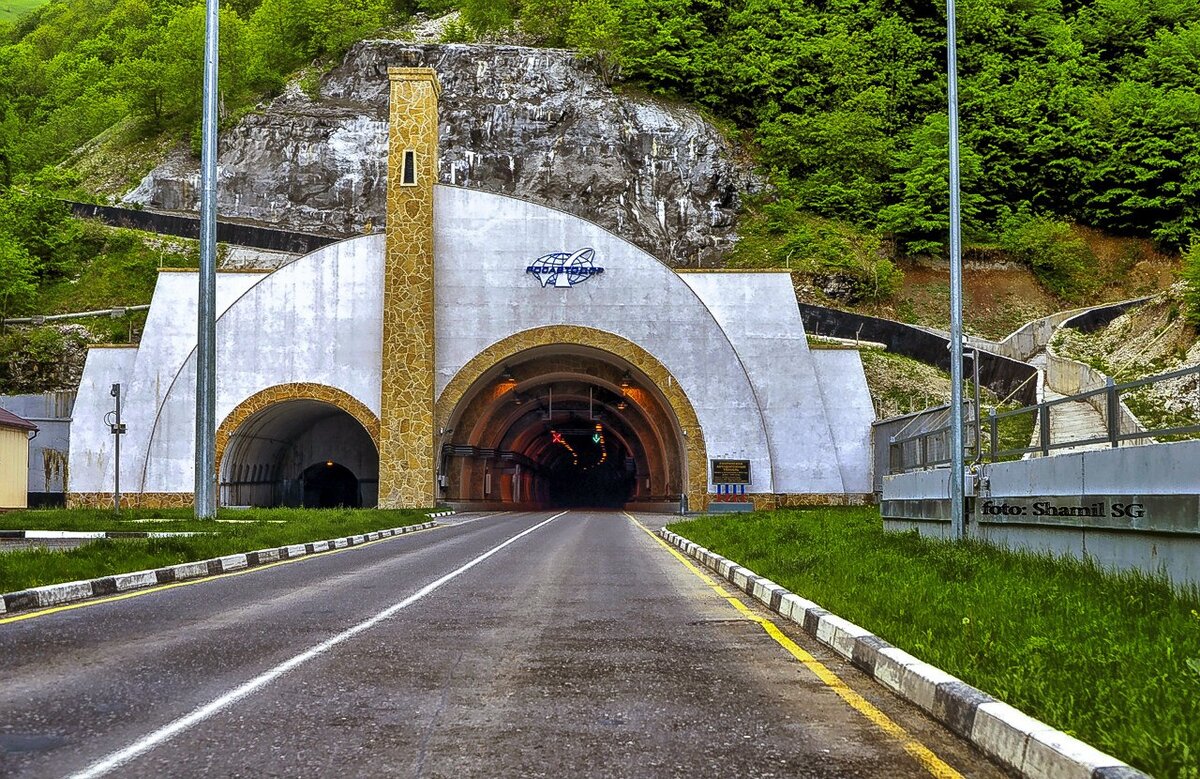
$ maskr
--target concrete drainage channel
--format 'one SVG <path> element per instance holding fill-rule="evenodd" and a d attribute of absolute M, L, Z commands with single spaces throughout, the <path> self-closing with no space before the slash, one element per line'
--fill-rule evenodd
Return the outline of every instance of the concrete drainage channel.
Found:
<path fill-rule="evenodd" d="M 431 520 L 423 523 L 328 540 L 270 548 L 160 568 L 40 587 L 0 595 L 0 614 L 58 606 L 95 597 L 109 596 L 178 581 L 215 575 L 344 548 L 427 529 L 438 526 L 434 518 L 452 515 L 454 511 L 442 511 L 427 515 Z"/>
<path fill-rule="evenodd" d="M 990 757 L 1023 776 L 1038 779 L 1077 777 L 1084 779 L 1151 779 L 1148 775 L 1056 729 L 1037 720 L 893 646 L 864 629 L 791 592 L 777 584 L 664 528 L 658 532 L 664 539 L 776 613 L 793 622 L 888 689 L 917 706 Z"/>

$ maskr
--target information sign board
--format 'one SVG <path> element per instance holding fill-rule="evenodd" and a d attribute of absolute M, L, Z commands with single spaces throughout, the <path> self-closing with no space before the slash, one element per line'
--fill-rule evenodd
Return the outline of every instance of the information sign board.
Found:
<path fill-rule="evenodd" d="M 751 484 L 750 460 L 711 459 L 710 463 L 711 467 L 711 481 L 715 484 Z"/>

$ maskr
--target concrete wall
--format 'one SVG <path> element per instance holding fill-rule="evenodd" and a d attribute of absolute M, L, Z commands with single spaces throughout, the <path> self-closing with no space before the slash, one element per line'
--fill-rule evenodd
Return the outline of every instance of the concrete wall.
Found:
<path fill-rule="evenodd" d="M 291 383 L 314 383 L 342 390 L 368 407 L 375 414 L 379 414 L 381 297 L 378 289 L 382 275 L 383 235 L 372 235 L 327 246 L 255 281 L 217 320 L 217 420 L 222 420 L 242 402 L 264 388 Z M 194 481 L 194 422 L 195 353 L 190 351 L 151 425 L 153 430 L 139 478 L 129 483 L 146 492 L 190 492 Z"/>
<path fill-rule="evenodd" d="M 1089 556 L 1106 567 L 1164 574 L 1179 585 L 1200 583 L 1200 440 L 1064 454 L 1056 457 L 982 465 L 974 476 L 968 474 L 969 499 L 968 535 L 1008 546 L 1062 555 Z M 885 477 L 881 506 L 887 530 L 917 530 L 923 534 L 943 538 L 949 531 L 947 468 Z"/>
<path fill-rule="evenodd" d="M 1047 355 L 1046 382 L 1049 387 L 1063 395 L 1072 395 L 1104 389 L 1107 385 L 1108 376 L 1081 362 L 1060 356 L 1048 350 Z M 1122 400 L 1119 404 L 1119 431 L 1123 434 L 1129 434 L 1145 432 L 1146 428 L 1132 413 Z M 1110 424 L 1106 394 L 1095 394 L 1085 399 L 1102 417 L 1106 425 Z M 1147 440 L 1152 440 L 1148 435 Z"/>
<path fill-rule="evenodd" d="M 751 380 L 755 402 L 765 426 L 773 461 L 775 491 L 784 493 L 829 492 L 869 493 L 870 462 L 868 432 L 875 413 L 857 350 L 809 350 L 789 273 L 684 273 L 680 277 L 701 298 L 729 338 L 742 367 Z"/>
<path fill-rule="evenodd" d="M 195 271 L 177 272 L 160 272 L 140 344 L 136 347 L 96 348 L 89 350 L 73 414 L 69 463 L 69 490 L 73 492 L 104 492 L 113 488 L 112 435 L 102 420 L 112 408 L 111 383 L 123 384 L 123 420 L 128 430 L 122 441 L 122 486 L 127 490 L 141 489 L 151 437 L 160 408 L 175 385 L 189 381 L 180 375 L 181 367 L 195 349 L 198 281 Z M 219 273 L 217 287 L 217 312 L 220 316 L 253 285 L 267 276 L 262 273 Z M 193 456 L 194 426 L 175 441 L 176 456 L 191 460 Z M 189 396 L 194 397 L 195 375 L 190 374 Z M 191 479 L 191 464 L 186 469 L 187 479 Z M 228 354 L 238 355 L 237 348 Z"/>
<path fill-rule="evenodd" d="M 463 365 L 486 347 L 510 335 L 537 327 L 571 324 L 601 329 L 640 345 L 660 361 L 679 382 L 699 417 L 710 458 L 750 459 L 754 492 L 843 493 L 844 488 L 836 459 L 812 460 L 809 452 L 832 443 L 822 411 L 804 396 L 804 384 L 791 390 L 788 383 L 812 372 L 788 276 L 779 274 L 719 274 L 715 278 L 690 280 L 622 239 L 582 219 L 513 198 L 450 187 L 438 187 L 436 216 L 437 264 L 437 394 Z M 605 271 L 572 288 L 542 287 L 525 269 L 533 260 L 550 252 L 587 248 L 595 249 L 595 264 Z M 772 415 L 797 415 L 796 437 L 785 441 L 785 427 L 771 429 L 778 437 L 769 436 L 762 412 L 769 408 Z"/>
<path fill-rule="evenodd" d="M 873 492 L 873 446 L 871 436 L 871 424 L 875 417 L 875 410 L 858 350 L 819 349 L 810 351 L 814 366 L 826 417 L 834 443 L 845 492 L 853 494 L 865 494 Z M 810 459 L 826 456 L 818 450 L 810 449 L 805 453 Z M 784 408 L 778 413 L 785 418 L 789 413 Z"/>
<path fill-rule="evenodd" d="M 436 193 L 436 391 L 438 395 L 463 366 L 491 344 L 530 329 L 568 324 L 604 330 L 641 346 L 668 368 L 690 400 L 702 426 L 709 457 L 751 460 L 754 493 L 869 493 L 869 424 L 874 415 L 857 354 L 836 353 L 813 360 L 787 274 L 726 274 L 688 279 L 614 235 L 579 218 L 516 199 L 441 186 Z M 218 280 L 217 367 L 217 417 L 220 421 L 249 396 L 274 385 L 307 382 L 340 389 L 379 415 L 383 240 L 377 233 L 322 248 L 270 274 L 221 273 Z M 141 345 L 135 349 L 95 349 L 90 352 L 75 412 L 71 460 L 71 492 L 106 492 L 112 486 L 111 436 L 101 420 L 111 406 L 110 383 L 125 383 L 127 435 L 123 441 L 122 484 L 126 491 L 189 493 L 193 488 L 196 275 L 190 273 L 161 273 Z M 595 262 L 604 272 L 570 288 L 543 287 L 525 268 L 547 252 L 594 248 Z"/>
<path fill-rule="evenodd" d="M 29 444 L 29 455 L 27 489 L 32 498 L 31 505 L 57 502 L 65 489 L 68 473 L 68 459 L 72 415 L 75 399 L 75 391 L 61 391 L 0 397 L 0 407 L 34 423 L 39 427 L 37 436 Z"/>

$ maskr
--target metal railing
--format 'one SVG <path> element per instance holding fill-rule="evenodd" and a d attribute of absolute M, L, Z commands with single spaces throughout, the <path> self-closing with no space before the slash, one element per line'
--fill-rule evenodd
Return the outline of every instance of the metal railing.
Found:
<path fill-rule="evenodd" d="M 71 313 L 44 315 L 34 315 L 27 317 L 14 317 L 0 320 L 0 325 L 25 324 L 40 326 L 47 322 L 74 319 L 106 316 L 116 319 L 126 316 L 131 312 L 144 311 L 150 308 L 149 304 L 138 305 Z"/>
<path fill-rule="evenodd" d="M 1128 441 L 1151 443 L 1164 436 L 1187 436 L 1200 434 L 1200 422 L 1151 428 L 1128 429 L 1131 413 L 1123 413 L 1122 392 L 1192 375 L 1200 375 L 1200 365 L 1118 384 L 1109 378 L 1106 387 L 1006 411 L 991 410 L 986 417 L 986 429 L 982 430 L 970 421 L 965 424 L 965 450 L 968 458 L 978 462 L 986 459 L 992 462 L 1027 455 L 1047 456 L 1057 450 L 1103 445 L 1115 448 Z M 911 433 L 903 432 L 889 439 L 889 473 L 899 473 L 948 465 L 950 461 L 948 441 L 950 424 L 933 423 L 940 426 Z M 1104 427 L 1104 435 L 1054 441 L 1051 411 L 1057 406 L 1080 402 L 1088 403 L 1089 407 L 1098 406 Z M 1018 418 L 1033 414 L 1033 433 L 1027 446 L 1000 449 L 1001 425 L 1006 420 Z M 984 446 L 982 450 L 974 444 L 976 429 Z M 929 410 L 933 413 L 948 410 L 948 406 Z M 1200 382 L 1196 391 L 1200 395 Z"/>

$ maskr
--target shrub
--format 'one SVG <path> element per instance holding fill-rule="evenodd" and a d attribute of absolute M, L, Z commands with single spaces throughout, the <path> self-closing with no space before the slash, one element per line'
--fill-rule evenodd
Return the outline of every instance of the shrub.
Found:
<path fill-rule="evenodd" d="M 1090 274 L 1095 269 L 1096 258 L 1086 244 L 1073 234 L 1070 224 L 1045 216 L 1032 215 L 1027 212 L 1019 212 L 1005 222 L 1001 235 L 1001 245 L 1016 258 L 1029 266 L 1042 285 L 1058 296 L 1069 299 L 1077 299 L 1088 293 L 1094 284 Z"/>
<path fill-rule="evenodd" d="M 1182 276 L 1185 283 L 1184 290 L 1184 300 L 1187 310 L 1187 322 L 1200 329 L 1200 236 L 1193 239 L 1189 251 L 1184 254 Z"/>

